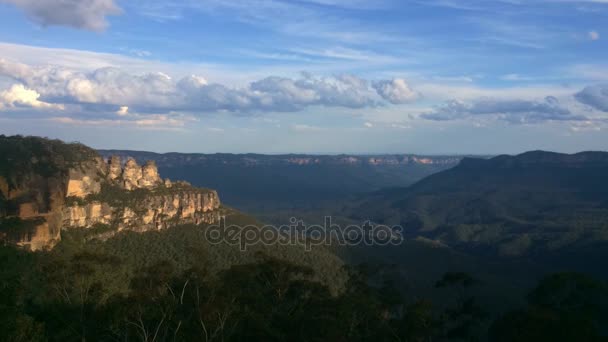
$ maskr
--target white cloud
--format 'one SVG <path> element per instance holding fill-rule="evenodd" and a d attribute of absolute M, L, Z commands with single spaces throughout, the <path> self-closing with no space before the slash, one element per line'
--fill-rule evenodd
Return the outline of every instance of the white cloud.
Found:
<path fill-rule="evenodd" d="M 419 94 L 413 90 L 409 86 L 404 79 L 398 78 L 389 81 L 387 80 L 374 82 L 373 85 L 374 88 L 381 97 L 390 102 L 394 104 L 401 104 L 410 102 L 414 101 L 419 98 Z"/>
<path fill-rule="evenodd" d="M 117 112 L 116 110 L 116 114 L 119 116 L 127 116 L 129 113 L 129 107 L 127 106 L 121 106 Z"/>
<path fill-rule="evenodd" d="M 121 9 L 114 3 L 114 0 L 0 0 L 2 2 L 12 4 L 24 11 L 29 18 L 40 25 L 47 26 L 57 25 L 66 26 L 95 31 L 103 31 L 108 25 L 106 17 L 112 15 L 117 15 L 121 13 Z"/>
<path fill-rule="evenodd" d="M 595 41 L 600 39 L 600 34 L 596 31 L 591 31 L 587 33 L 590 40 Z"/>
<path fill-rule="evenodd" d="M 601 111 L 608 112 L 608 84 L 604 84 L 600 85 L 596 85 L 585 87 L 582 91 L 578 92 L 575 96 L 578 101 L 582 103 L 590 106 Z"/>
<path fill-rule="evenodd" d="M 120 119 L 96 118 L 77 118 L 66 116 L 62 116 L 47 118 L 50 121 L 67 125 L 78 126 L 103 127 L 126 127 L 145 130 L 169 130 L 167 131 L 184 130 L 188 122 L 196 121 L 196 119 L 190 116 L 175 114 L 131 114 Z"/>
<path fill-rule="evenodd" d="M 467 101 L 471 101 L 481 98 L 496 98 L 514 100 L 522 99 L 531 100 L 548 96 L 554 96 L 559 97 L 572 95 L 574 91 L 571 87 L 560 85 L 535 84 L 527 86 L 516 85 L 507 87 L 484 87 L 473 85 L 455 85 L 443 83 L 419 83 L 416 87 L 425 97 L 430 99 L 447 101 L 455 98 Z"/>
<path fill-rule="evenodd" d="M 62 105 L 47 103 L 39 100 L 40 94 L 34 90 L 26 88 L 21 84 L 15 84 L 7 90 L 0 92 L 0 109 L 24 107 L 29 108 L 59 109 L 64 109 Z"/>
<path fill-rule="evenodd" d="M 45 101 L 62 104 L 80 104 L 104 106 L 114 106 L 115 111 L 124 106 L 140 111 L 212 111 L 249 112 L 272 111 L 281 112 L 298 111 L 310 106 L 357 108 L 373 107 L 379 104 L 380 99 L 370 87 L 368 81 L 352 75 L 340 75 L 332 77 L 316 77 L 304 72 L 300 78 L 291 78 L 271 76 L 250 83 L 242 87 L 230 87 L 216 83 L 210 83 L 204 78 L 194 75 L 175 80 L 163 73 L 130 74 L 118 68 L 107 67 L 88 72 L 53 66 L 40 67 L 0 60 L 0 76 L 8 77 L 23 83 L 40 94 Z M 374 84 L 376 91 L 385 99 L 393 103 L 401 103 L 414 100 L 417 96 L 400 78 L 392 81 L 379 81 Z"/>
<path fill-rule="evenodd" d="M 494 99 L 486 98 L 468 102 L 457 100 L 448 101 L 444 104 L 427 113 L 422 114 L 421 117 L 428 120 L 443 121 L 465 119 L 476 117 L 489 117 L 494 119 L 506 121 L 515 124 L 522 124 L 537 123 L 549 121 L 587 121 L 590 119 L 584 116 L 572 113 L 569 109 L 561 105 L 558 99 L 552 96 L 549 96 L 542 100 L 516 100 Z"/>
<path fill-rule="evenodd" d="M 374 125 L 370 122 L 365 122 L 364 125 L 365 127 L 370 128 L 374 127 Z"/>

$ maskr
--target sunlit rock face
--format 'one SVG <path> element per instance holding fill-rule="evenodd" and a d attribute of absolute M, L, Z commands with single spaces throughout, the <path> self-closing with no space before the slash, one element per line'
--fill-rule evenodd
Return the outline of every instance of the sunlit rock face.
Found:
<path fill-rule="evenodd" d="M 66 206 L 63 211 L 63 227 L 89 227 L 98 224 L 111 224 L 113 217 L 113 210 L 108 204 L 99 202 L 93 202 L 83 205 L 74 205 Z"/>
<path fill-rule="evenodd" d="M 149 161 L 142 167 L 142 178 L 138 182 L 139 187 L 152 188 L 158 185 L 163 183 L 158 171 L 155 161 Z"/>
<path fill-rule="evenodd" d="M 142 169 L 133 158 L 126 161 L 122 174 L 123 187 L 127 190 L 131 190 L 135 189 L 139 187 L 139 182 L 142 178 Z"/>
<path fill-rule="evenodd" d="M 0 239 L 30 250 L 52 249 L 60 239 L 62 229 L 87 229 L 101 224 L 111 227 L 111 234 L 105 233 L 107 237 L 123 230 L 131 230 L 141 232 L 164 229 L 181 224 L 215 223 L 219 220 L 220 199 L 216 191 L 192 187 L 188 182 L 173 182 L 161 179 L 155 162 L 148 162 L 142 167 L 129 158 L 123 166 L 119 157 L 112 156 L 107 162 L 101 159 L 94 150 L 79 144 L 71 145 L 39 138 L 8 137 L 0 136 L 0 143 L 21 144 L 21 139 L 40 143 L 43 151 L 24 164 L 15 164 L 15 168 L 39 163 L 25 170 L 12 170 L 8 176 L 0 174 Z M 57 150 L 67 155 L 54 155 Z M 53 148 L 43 149 L 49 143 Z"/>
<path fill-rule="evenodd" d="M 114 226 L 114 232 L 129 230 L 141 232 L 164 229 L 181 224 L 190 224 L 213 223 L 219 220 L 220 199 L 216 191 L 192 187 L 189 183 L 180 181 L 173 183 L 168 179 L 164 181 L 160 176 L 155 162 L 149 161 L 141 168 L 134 159 L 128 159 L 123 168 L 118 157 L 111 157 L 107 164 L 101 163 L 97 165 L 108 165 L 108 171 L 101 167 L 97 172 L 98 176 L 107 176 L 94 178 L 91 172 L 74 173 L 74 179 L 70 179 L 73 188 L 68 188 L 68 193 L 85 200 L 66 203 L 63 210 L 62 228 L 89 228 L 100 224 Z M 113 203 L 106 203 L 96 199 L 96 195 L 101 193 L 102 183 L 118 192 L 112 197 L 116 197 Z"/>
<path fill-rule="evenodd" d="M 68 197 L 72 196 L 82 198 L 92 194 L 98 194 L 101 190 L 101 184 L 105 179 L 109 177 L 106 165 L 101 158 L 98 157 L 90 161 L 84 161 L 79 165 L 68 170 L 68 177 L 66 194 Z"/>
<path fill-rule="evenodd" d="M 108 176 L 109 180 L 113 181 L 121 177 L 122 173 L 122 169 L 121 160 L 119 156 L 111 156 L 108 162 Z"/>
<path fill-rule="evenodd" d="M 109 204 L 95 201 L 83 204 L 75 204 L 66 206 L 63 212 L 63 228 L 85 228 L 100 224 L 115 225 L 118 232 L 125 229 L 143 232 L 144 231 L 165 229 L 180 224 L 189 224 L 212 223 L 219 221 L 219 211 L 220 203 L 218 195 L 215 191 L 193 188 L 188 189 L 182 189 L 169 193 L 156 194 L 152 193 L 139 201 L 124 207 L 118 206 L 110 206 Z"/>

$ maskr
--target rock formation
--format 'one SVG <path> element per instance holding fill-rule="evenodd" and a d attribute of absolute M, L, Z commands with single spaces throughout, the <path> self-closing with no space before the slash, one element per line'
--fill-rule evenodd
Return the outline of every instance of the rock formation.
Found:
<path fill-rule="evenodd" d="M 178 224 L 190 224 L 213 223 L 219 221 L 219 199 L 216 191 L 202 191 L 198 189 L 184 190 L 169 194 L 153 194 L 130 206 L 112 206 L 104 202 L 94 201 L 82 204 L 76 203 L 65 206 L 63 213 L 63 228 L 70 228 L 89 227 L 98 224 L 114 225 L 117 232 L 126 229 L 136 231 L 144 231 L 165 229 Z"/>
<path fill-rule="evenodd" d="M 112 156 L 109 158 L 108 165 L 109 171 L 108 176 L 109 180 L 113 181 L 122 176 L 122 169 L 120 157 L 118 156 Z"/>
<path fill-rule="evenodd" d="M 147 161 L 145 165 L 143 166 L 142 171 L 142 178 L 138 182 L 138 187 L 151 188 L 163 183 L 162 178 L 161 180 L 155 161 Z"/>
<path fill-rule="evenodd" d="M 219 220 L 219 197 L 216 191 L 192 187 L 188 182 L 173 182 L 161 179 L 154 161 L 147 162 L 142 168 L 134 159 L 128 159 L 123 167 L 120 157 L 112 156 L 106 163 L 92 150 L 80 144 L 70 144 L 38 138 L 6 137 L 0 135 L 0 152 L 6 151 L 8 164 L 2 166 L 0 176 L 0 239 L 33 250 L 52 248 L 60 239 L 62 229 L 84 229 L 101 224 L 109 226 L 114 233 L 124 230 L 131 230 L 140 232 L 163 229 L 182 224 L 214 223 Z M 18 154 L 11 155 L 11 144 L 18 146 L 35 144 L 40 145 L 36 153 L 22 164 L 15 161 L 19 158 L 27 158 Z M 63 151 L 64 155 L 56 155 L 57 151 Z"/>

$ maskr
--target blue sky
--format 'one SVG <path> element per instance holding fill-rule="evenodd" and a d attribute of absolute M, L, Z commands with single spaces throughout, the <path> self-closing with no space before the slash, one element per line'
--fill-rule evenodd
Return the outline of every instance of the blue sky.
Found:
<path fill-rule="evenodd" d="M 194 0 L 129 0 L 0 0 L 0 133 L 40 135 L 85 143 L 95 147 L 190 152 L 430 153 L 515 153 L 535 149 L 570 152 L 608 149 L 608 0 L 460 0 L 367 1 L 357 0 L 250 0 L 246 1 Z"/>

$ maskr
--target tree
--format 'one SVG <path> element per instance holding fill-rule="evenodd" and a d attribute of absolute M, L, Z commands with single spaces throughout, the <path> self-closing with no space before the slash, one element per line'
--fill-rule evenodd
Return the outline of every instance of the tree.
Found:
<path fill-rule="evenodd" d="M 520 341 L 524 342 L 541 341 L 608 341 L 605 330 L 608 325 L 608 287 L 606 283 L 585 275 L 576 273 L 560 273 L 544 277 L 538 285 L 528 296 L 528 304 L 526 308 L 513 311 L 506 314 L 494 322 L 489 333 L 490 339 L 494 341 Z"/>

